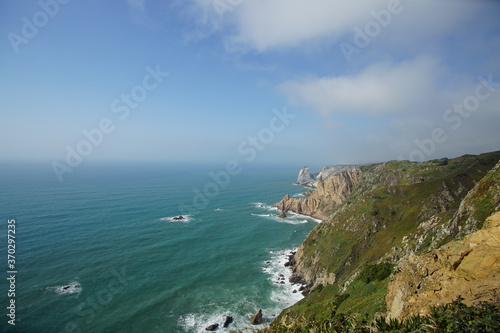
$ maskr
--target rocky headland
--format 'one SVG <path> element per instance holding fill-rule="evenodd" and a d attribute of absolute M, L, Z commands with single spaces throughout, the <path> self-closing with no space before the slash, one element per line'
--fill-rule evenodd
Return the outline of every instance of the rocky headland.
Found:
<path fill-rule="evenodd" d="M 307 186 L 314 184 L 315 189 L 307 198 L 293 198 L 287 195 L 274 206 L 285 212 L 291 211 L 319 218 L 324 221 L 313 229 L 290 261 L 293 282 L 307 284 L 308 295 L 300 302 L 282 312 L 267 332 L 283 326 L 292 327 L 300 322 L 314 323 L 322 313 L 342 312 L 349 313 L 365 313 L 372 318 L 383 315 L 402 320 L 416 314 L 427 314 L 430 307 L 452 301 L 460 295 L 468 305 L 485 300 L 500 306 L 500 151 L 478 155 L 467 155 L 452 159 L 445 158 L 421 163 L 405 161 L 396 161 L 360 166 L 344 166 L 328 169 L 336 171 L 324 179 L 311 174 L 307 167 L 301 170 L 298 181 Z"/>
<path fill-rule="evenodd" d="M 300 170 L 297 180 L 295 184 L 309 187 L 313 188 L 317 187 L 318 181 L 327 179 L 333 175 L 340 172 L 352 171 L 360 167 L 356 165 L 337 165 L 335 166 L 327 166 L 323 167 L 319 173 L 312 174 L 309 167 L 306 166 Z"/>
<path fill-rule="evenodd" d="M 328 178 L 324 180 L 319 179 L 315 184 L 316 190 L 310 193 L 307 198 L 291 198 L 288 194 L 278 203 L 272 206 L 284 211 L 292 211 L 296 213 L 308 215 L 322 220 L 327 218 L 327 214 L 336 207 L 344 202 L 346 198 L 350 195 L 355 187 L 361 180 L 362 173 L 360 169 L 355 168 L 351 171 L 343 171 L 337 172 Z"/>

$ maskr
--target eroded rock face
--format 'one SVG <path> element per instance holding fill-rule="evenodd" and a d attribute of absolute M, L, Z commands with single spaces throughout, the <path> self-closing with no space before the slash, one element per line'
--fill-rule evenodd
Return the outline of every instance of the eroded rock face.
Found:
<path fill-rule="evenodd" d="M 325 180 L 329 178 L 335 174 L 342 172 L 348 172 L 353 171 L 359 168 L 358 166 L 352 165 L 337 165 L 333 166 L 327 166 L 323 167 L 316 177 L 315 177 L 317 181 L 321 180 Z M 315 188 L 318 184 L 314 184 Z"/>
<path fill-rule="evenodd" d="M 359 166 L 353 165 L 336 165 L 334 166 L 327 166 L 323 167 L 319 173 L 311 173 L 310 168 L 306 166 L 300 170 L 297 180 L 295 184 L 312 187 L 317 187 L 318 182 L 321 180 L 325 180 L 338 173 L 343 172 L 353 171 L 359 168 Z"/>
<path fill-rule="evenodd" d="M 262 323 L 263 314 L 261 309 L 259 309 L 259 311 L 251 317 L 250 322 L 253 325 L 258 325 Z"/>
<path fill-rule="evenodd" d="M 491 204 L 495 205 L 496 210 L 500 210 L 500 161 L 492 169 L 487 177 L 486 177 L 470 191 L 466 195 L 452 221 L 450 228 L 451 232 L 458 237 L 477 231 L 478 222 L 481 220 L 477 218 L 478 210 L 482 208 L 481 205 L 477 205 L 473 204 L 476 199 L 482 197 L 488 197 Z"/>
<path fill-rule="evenodd" d="M 303 260 L 304 252 L 304 247 L 302 246 L 297 249 L 296 255 L 294 255 L 292 263 L 293 269 L 293 273 L 289 280 L 292 283 L 300 284 L 304 284 L 308 286 L 308 291 L 316 287 L 321 284 L 326 285 L 334 284 L 336 281 L 336 275 L 322 268 L 315 266 L 310 266 L 308 261 Z M 313 263 L 314 261 L 317 259 L 313 259 Z"/>
<path fill-rule="evenodd" d="M 435 306 L 453 301 L 459 294 L 463 297 L 466 304 L 472 304 L 479 301 L 491 301 L 500 304 L 500 212 L 496 212 L 485 221 L 483 229 L 469 235 L 460 241 L 454 241 L 423 255 L 417 256 L 413 254 L 401 261 L 390 283 L 386 300 L 389 317 L 401 319 L 407 318 L 414 314 L 428 314 L 430 306 Z"/>
<path fill-rule="evenodd" d="M 297 180 L 295 183 L 295 184 L 307 186 L 312 186 L 312 185 L 315 181 L 315 177 L 312 175 L 311 174 L 309 167 L 306 166 L 300 170 Z"/>
<path fill-rule="evenodd" d="M 351 194 L 355 187 L 361 180 L 362 171 L 359 168 L 352 171 L 339 172 L 324 180 L 317 181 L 317 189 L 307 198 L 291 198 L 288 194 L 278 203 L 273 206 L 285 211 L 291 210 L 296 213 L 308 215 L 322 219 L 326 218 L 323 213 L 344 202 L 348 195 Z"/>
<path fill-rule="evenodd" d="M 362 172 L 359 168 L 354 170 L 341 172 L 337 173 L 325 180 L 319 180 L 317 183 L 317 189 L 307 198 L 296 199 L 287 195 L 275 206 L 284 211 L 290 210 L 297 213 L 309 215 L 323 220 L 327 219 L 323 212 L 326 212 L 343 203 L 361 181 Z M 326 285 L 332 284 L 336 282 L 336 275 L 326 270 L 315 265 L 316 259 L 308 260 L 302 260 L 304 253 L 304 244 L 297 251 L 293 265 L 293 273 L 292 278 L 299 282 L 304 283 L 313 288 L 321 284 Z"/>

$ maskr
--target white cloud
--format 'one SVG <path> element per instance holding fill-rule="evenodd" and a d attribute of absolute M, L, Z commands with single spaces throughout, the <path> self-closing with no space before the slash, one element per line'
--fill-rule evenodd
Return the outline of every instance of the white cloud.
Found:
<path fill-rule="evenodd" d="M 199 34 L 205 29 L 205 35 L 217 31 L 224 31 L 228 49 L 252 49 L 262 52 L 275 48 L 299 46 L 303 43 L 320 38 L 346 39 L 351 38 L 356 27 L 363 29 L 367 23 L 374 20 L 373 13 L 391 8 L 396 9 L 390 18 L 390 25 L 384 28 L 384 34 L 389 35 L 389 40 L 402 42 L 418 38 L 437 38 L 443 33 L 450 32 L 466 18 L 474 13 L 477 8 L 481 8 L 482 1 L 452 0 L 422 0 L 418 1 L 404 0 L 361 0 L 355 1 L 335 0 L 192 0 L 190 10 L 195 16 L 200 29 Z"/>
<path fill-rule="evenodd" d="M 228 51 L 249 51 L 246 59 L 283 59 L 283 66 L 277 63 L 278 72 L 292 66 L 294 71 L 278 87 L 291 104 L 299 105 L 324 116 L 315 118 L 321 125 L 311 137 L 311 142 L 319 142 L 317 154 L 324 155 L 324 149 L 331 149 L 329 154 L 344 162 L 355 156 L 361 156 L 366 161 L 396 158 L 400 155 L 409 156 L 417 147 L 415 141 L 428 139 L 435 128 L 442 127 L 449 140 L 436 146 L 433 157 L 488 150 L 498 142 L 495 125 L 499 120 L 498 106 L 500 89 L 480 106 L 476 112 L 464 119 L 457 130 L 456 122 L 447 122 L 442 119 L 445 112 L 474 92 L 480 75 L 486 76 L 490 73 L 500 78 L 499 65 L 495 52 L 498 48 L 498 20 L 494 15 L 498 10 L 498 2 L 482 0 L 357 0 L 220 0 L 226 3 L 238 4 L 220 16 L 214 6 L 215 0 L 191 0 L 191 10 L 203 37 L 216 32 Z M 377 21 L 373 12 L 379 12 L 399 1 L 399 9 L 371 40 L 349 64 L 343 57 L 339 47 L 342 42 L 353 44 L 356 31 L 365 30 L 368 23 Z M 325 139 L 313 139 L 323 135 Z M 301 75 L 295 73 L 315 73 Z"/>
<path fill-rule="evenodd" d="M 368 19 L 370 10 L 377 8 L 386 3 L 386 0 L 366 0 L 351 2 L 324 0 L 276 0 L 272 1 L 260 0 L 245 1 L 237 12 L 237 25 L 238 31 L 236 35 L 232 36 L 231 41 L 238 44 L 246 44 L 260 51 L 264 51 L 271 48 L 285 46 L 295 46 L 304 41 L 343 32 L 347 29 Z"/>
<path fill-rule="evenodd" d="M 361 22 L 369 17 L 369 13 L 364 9 L 376 7 L 381 4 L 385 4 L 387 0 L 364 0 L 347 3 L 341 0 L 271 0 L 192 0 L 190 11 L 196 15 L 198 24 L 201 29 L 207 29 L 204 34 L 209 34 L 217 30 L 223 30 L 229 26 L 232 28 L 226 30 L 226 44 L 229 49 L 252 48 L 262 51 L 279 46 L 294 46 L 303 41 L 319 37 L 323 37 L 341 30 L 346 26 L 351 26 L 353 22 Z"/>
<path fill-rule="evenodd" d="M 312 77 L 300 80 L 287 81 L 281 84 L 280 89 L 288 98 L 291 103 L 304 105 L 325 114 L 344 112 L 368 114 L 403 113 L 412 110 L 417 106 L 427 105 L 429 99 L 435 100 L 435 82 L 441 71 L 436 60 L 426 57 L 422 57 L 415 60 L 392 66 L 386 63 L 374 64 L 358 74 L 333 77 Z"/>

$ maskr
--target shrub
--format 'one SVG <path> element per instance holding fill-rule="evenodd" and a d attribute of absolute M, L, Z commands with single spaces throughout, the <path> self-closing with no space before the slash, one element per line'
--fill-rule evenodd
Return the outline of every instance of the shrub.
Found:
<path fill-rule="evenodd" d="M 379 264 L 373 264 L 367 265 L 361 273 L 359 277 L 361 280 L 368 284 L 372 281 L 381 281 L 388 277 L 392 272 L 393 265 L 389 263 L 381 263 Z"/>
<path fill-rule="evenodd" d="M 459 297 L 451 303 L 431 308 L 431 317 L 438 332 L 473 332 L 496 333 L 500 332 L 500 308 L 490 303 L 485 302 L 481 302 L 474 306 L 468 306 L 462 302 L 463 298 Z"/>
<path fill-rule="evenodd" d="M 458 332 L 477 333 L 500 333 L 500 308 L 490 303 L 482 302 L 474 306 L 468 306 L 463 303 L 463 299 L 459 296 L 456 300 L 451 303 L 431 308 L 430 316 L 423 316 L 415 315 L 405 320 L 387 319 L 382 316 L 368 323 L 367 318 L 357 314 L 337 313 L 335 305 L 318 321 L 310 321 L 300 318 L 290 325 L 286 326 L 275 324 L 269 328 L 257 331 L 263 333 L 331 333 L 335 332 L 358 333 L 380 333 L 384 332 L 401 333 L 417 332 L 422 333 L 454 333 Z"/>
<path fill-rule="evenodd" d="M 438 165 L 440 166 L 444 166 L 448 165 L 449 161 L 449 159 L 447 158 L 443 158 L 438 160 Z"/>

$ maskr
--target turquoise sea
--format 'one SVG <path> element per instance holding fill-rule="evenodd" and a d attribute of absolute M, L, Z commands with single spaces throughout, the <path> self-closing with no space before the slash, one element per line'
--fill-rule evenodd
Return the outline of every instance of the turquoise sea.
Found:
<path fill-rule="evenodd" d="M 205 327 L 215 323 L 223 324 L 226 316 L 232 316 L 235 320 L 227 329 L 220 327 L 217 331 L 222 332 L 250 327 L 249 317 L 259 309 L 263 309 L 265 321 L 270 321 L 284 308 L 301 299 L 300 293 L 292 293 L 299 287 L 280 283 L 280 273 L 287 277 L 290 273 L 284 266 L 287 254 L 302 243 L 308 233 L 318 222 L 311 218 L 294 215 L 281 220 L 270 207 L 288 193 L 293 195 L 304 191 L 303 187 L 292 185 L 299 168 L 257 167 L 249 168 L 234 176 L 220 178 L 218 187 L 210 175 L 225 169 L 217 166 L 103 164 L 81 166 L 60 183 L 48 165 L 4 165 L 0 167 L 0 190 L 2 278 L 0 285 L 0 299 L 3 311 L 0 322 L 0 332 L 205 332 Z M 8 297 L 7 229 L 8 219 L 16 219 L 15 297 Z M 14 298 L 16 310 L 15 326 L 8 324 L 7 307 Z M 195 207 L 184 220 L 177 221 L 172 218 L 187 213 L 185 207 Z M 206 189 L 209 196 L 199 197 Z"/>

